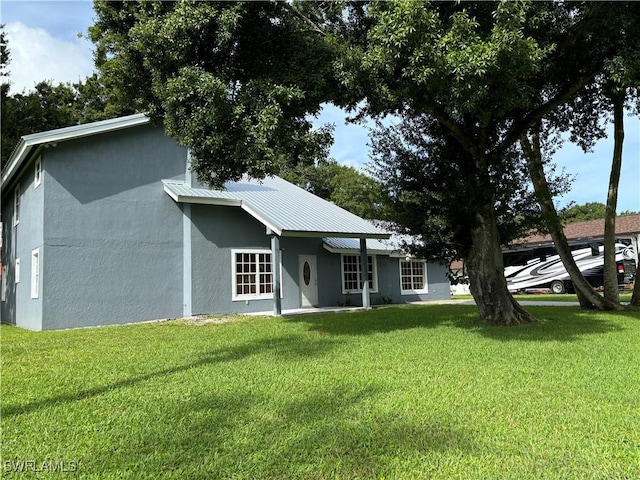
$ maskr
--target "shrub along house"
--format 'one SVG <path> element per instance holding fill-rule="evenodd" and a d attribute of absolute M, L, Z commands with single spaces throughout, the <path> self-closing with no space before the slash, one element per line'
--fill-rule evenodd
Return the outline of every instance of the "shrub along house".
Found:
<path fill-rule="evenodd" d="M 224 192 L 199 185 L 188 170 L 188 152 L 141 114 L 23 136 L 2 174 L 3 267 L 1 321 L 36 330 L 44 330 L 112 324 L 213 313 L 279 312 L 304 307 L 349 304 L 366 306 L 372 303 L 413 301 L 449 298 L 449 287 L 444 266 L 407 258 L 385 240 L 391 235 L 368 222 L 277 177 L 228 183 Z M 366 259 L 368 281 L 361 285 L 361 259 Z"/>

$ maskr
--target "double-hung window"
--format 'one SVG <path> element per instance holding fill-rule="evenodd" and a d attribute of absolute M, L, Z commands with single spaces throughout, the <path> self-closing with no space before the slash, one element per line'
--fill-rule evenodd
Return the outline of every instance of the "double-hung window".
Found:
<path fill-rule="evenodd" d="M 360 255 L 352 255 L 342 254 L 342 291 L 344 294 L 349 293 L 358 293 L 362 291 L 361 259 Z M 374 256 L 367 256 L 367 264 L 369 287 L 369 292 L 377 292 L 378 287 L 377 282 L 377 272 L 375 258 Z"/>
<path fill-rule="evenodd" d="M 240 300 L 263 299 L 273 298 L 273 285 L 272 256 L 270 250 L 232 250 L 232 257 L 233 285 L 233 300 Z"/>
<path fill-rule="evenodd" d="M 8 270 L 6 265 L 2 265 L 2 273 L 1 288 L 2 290 L 1 295 L 1 299 L 3 302 L 6 301 L 7 294 L 6 289 L 7 291 L 7 274 Z"/>
<path fill-rule="evenodd" d="M 40 268 L 40 254 L 39 249 L 35 249 L 32 251 L 31 274 L 31 298 L 35 299 L 39 298 L 39 290 Z"/>
<path fill-rule="evenodd" d="M 19 221 L 20 207 L 20 198 L 21 186 L 18 182 L 14 191 L 14 212 L 13 210 L 14 216 L 13 221 L 14 225 L 18 225 Z"/>
<path fill-rule="evenodd" d="M 425 261 L 421 260 L 400 260 L 400 271 L 401 293 L 402 295 L 413 294 L 428 293 L 427 270 Z"/>
<path fill-rule="evenodd" d="M 34 169 L 35 170 L 34 177 L 34 188 L 36 188 L 41 184 L 42 174 L 42 159 L 39 155 L 35 160 Z"/>

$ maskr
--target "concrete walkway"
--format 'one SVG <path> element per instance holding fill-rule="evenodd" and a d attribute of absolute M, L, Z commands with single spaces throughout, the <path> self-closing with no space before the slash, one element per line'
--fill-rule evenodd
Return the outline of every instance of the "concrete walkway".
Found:
<path fill-rule="evenodd" d="M 569 301 L 553 301 L 531 300 L 518 300 L 518 303 L 523 306 L 579 306 L 579 302 Z M 457 305 L 475 305 L 475 301 L 471 299 L 469 300 L 457 300 L 453 299 L 451 300 L 434 301 L 414 302 L 411 303 L 415 304 L 425 305 L 432 304 Z"/>
<path fill-rule="evenodd" d="M 320 313 L 331 313 L 348 312 L 362 310 L 362 307 L 311 307 L 282 310 L 282 316 L 287 316 Z M 250 312 L 244 313 L 241 315 L 252 316 L 273 316 L 273 311 L 264 311 L 262 312 Z"/>
<path fill-rule="evenodd" d="M 312 307 L 282 310 L 282 316 L 304 315 L 304 314 L 349 312 L 362 310 L 362 307 L 350 307 Z M 459 300 L 451 299 L 453 300 L 441 300 L 429 301 L 409 302 L 413 305 L 460 305 L 475 306 L 475 301 L 471 299 Z M 579 306 L 579 302 L 555 301 L 525 300 L 518 303 L 524 306 Z M 273 311 L 265 311 L 261 312 L 252 312 L 242 314 L 249 316 L 273 316 Z M 383 306 L 384 305 L 376 305 L 374 308 Z M 394 306 L 393 304 L 384 306 Z"/>
<path fill-rule="evenodd" d="M 523 306 L 552 306 L 556 307 L 558 306 L 562 307 L 567 306 L 580 306 L 578 301 L 554 301 L 532 300 L 518 300 L 518 303 Z M 459 300 L 451 299 L 453 300 L 432 301 L 416 302 L 412 302 L 412 304 L 422 304 L 426 305 L 431 304 L 441 304 L 464 305 L 475 305 L 475 300 Z M 629 302 L 621 302 L 622 306 L 629 305 Z"/>
<path fill-rule="evenodd" d="M 351 307 L 313 307 L 285 310 L 281 311 L 283 316 L 288 316 L 310 314 L 319 313 L 361 311 L 362 307 L 349 306 Z M 579 307 L 578 301 L 554 301 L 532 300 L 517 300 L 521 306 L 539 306 L 562 307 Z M 451 299 L 447 300 L 421 301 L 409 303 L 413 305 L 460 305 L 475 306 L 475 301 L 472 299 Z M 242 315 L 254 316 L 269 316 L 273 315 L 273 311 L 258 312 L 246 313 Z M 401 304 L 377 305 L 372 308 L 387 306 L 396 306 Z M 628 302 L 623 302 L 623 305 L 628 305 Z"/>

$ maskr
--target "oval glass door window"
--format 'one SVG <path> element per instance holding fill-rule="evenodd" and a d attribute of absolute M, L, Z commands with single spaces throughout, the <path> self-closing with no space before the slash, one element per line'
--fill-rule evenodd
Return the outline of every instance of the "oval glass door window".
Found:
<path fill-rule="evenodd" d="M 310 265 L 306 260 L 303 266 L 303 279 L 306 286 L 309 286 L 310 282 L 310 278 L 311 272 Z"/>

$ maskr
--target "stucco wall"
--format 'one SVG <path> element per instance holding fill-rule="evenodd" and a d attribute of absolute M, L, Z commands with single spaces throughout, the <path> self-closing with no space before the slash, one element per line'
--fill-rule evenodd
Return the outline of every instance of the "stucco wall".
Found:
<path fill-rule="evenodd" d="M 194 314 L 267 312 L 272 311 L 273 303 L 272 299 L 233 301 L 232 249 L 270 249 L 270 241 L 264 226 L 240 208 L 203 205 L 191 205 L 192 234 L 192 302 Z M 327 252 L 319 238 L 302 238 L 282 237 L 280 241 L 282 256 L 282 287 L 283 291 L 282 306 L 283 310 L 300 308 L 299 273 L 299 255 L 312 255 L 316 256 L 318 284 L 318 306 L 335 306 L 346 303 L 355 306 L 363 305 L 360 292 L 347 295 L 342 293 L 341 255 Z M 445 267 L 434 264 L 427 264 L 428 293 L 417 295 L 401 295 L 400 284 L 399 259 L 377 254 L 378 292 L 371 295 L 372 304 L 383 304 L 387 298 L 395 303 L 447 299 L 450 295 Z"/>
<path fill-rule="evenodd" d="M 339 255 L 329 253 L 323 246 L 322 240 L 317 238 L 283 238 L 281 242 L 287 255 L 287 264 L 295 282 L 292 293 L 291 308 L 300 308 L 299 274 L 300 270 L 299 259 L 300 255 L 314 255 L 316 260 L 317 274 L 318 307 L 337 306 L 343 299 L 341 284 L 341 268 L 340 263 L 341 259 Z"/>
<path fill-rule="evenodd" d="M 3 194 L 2 203 L 3 237 L 3 265 L 7 265 L 6 294 L 6 300 L 1 307 L 2 322 L 13 324 L 33 330 L 41 330 L 43 288 L 42 277 L 40 274 L 38 298 L 31 299 L 31 257 L 34 249 L 39 248 L 40 266 L 41 272 L 46 254 L 43 247 L 43 217 L 44 177 L 38 187 L 34 188 L 34 161 L 32 160 Z M 14 194 L 17 183 L 20 183 L 20 197 L 19 220 L 18 226 L 14 226 Z M 15 284 L 15 267 L 17 259 L 20 259 L 20 282 Z"/>
<path fill-rule="evenodd" d="M 271 311 L 273 307 L 273 299 L 247 300 L 233 301 L 232 249 L 270 249 L 270 238 L 266 234 L 266 228 L 247 213 L 237 207 L 229 207 L 202 205 L 191 205 L 192 229 L 192 302 L 194 314 L 219 313 L 241 313 Z M 281 238 L 280 243 L 282 255 L 282 309 L 299 308 L 298 273 L 298 254 L 322 254 L 321 239 L 305 239 Z"/>
<path fill-rule="evenodd" d="M 399 263 L 400 259 L 395 258 L 395 264 L 394 268 L 397 273 L 396 281 L 397 295 L 401 298 L 400 303 L 420 301 L 426 301 L 445 300 L 450 299 L 450 284 L 447 275 L 447 269 L 444 265 L 433 263 L 427 263 L 426 267 L 427 271 L 428 293 L 420 294 L 415 294 L 401 295 L 400 286 L 400 274 Z"/>
<path fill-rule="evenodd" d="M 428 293 L 416 294 L 402 294 L 400 282 L 400 258 L 383 255 L 375 255 L 377 269 L 378 291 L 371 294 L 371 305 L 379 305 L 389 303 L 397 304 L 421 301 L 430 301 L 450 299 L 450 290 L 445 267 L 439 264 L 427 263 L 427 271 Z M 342 298 L 342 302 L 347 302 L 352 306 L 362 306 L 362 293 L 342 294 L 340 281 L 338 281 L 338 290 L 332 293 Z M 338 267 L 337 279 L 341 279 L 340 265 Z M 341 262 L 341 255 L 333 255 L 337 257 Z"/>
<path fill-rule="evenodd" d="M 184 179 L 186 151 L 159 129 L 146 125 L 111 133 L 65 142 L 49 150 L 43 164 L 45 168 L 44 228 L 45 262 L 43 270 L 44 292 L 44 329 L 66 328 L 134 322 L 182 315 L 182 211 L 163 191 L 161 179 Z"/>
<path fill-rule="evenodd" d="M 240 208 L 202 205 L 191 205 L 192 226 L 193 314 L 268 312 L 273 310 L 273 299 L 241 301 L 234 301 L 232 297 L 232 249 L 270 249 L 270 241 L 264 226 Z M 324 249 L 320 238 L 304 238 L 282 237 L 280 243 L 282 258 L 282 306 L 283 310 L 300 308 L 299 273 L 299 255 L 312 255 L 316 257 L 318 284 L 318 306 L 335 306 L 344 301 L 341 286 L 341 278 L 340 255 L 332 254 Z"/>

